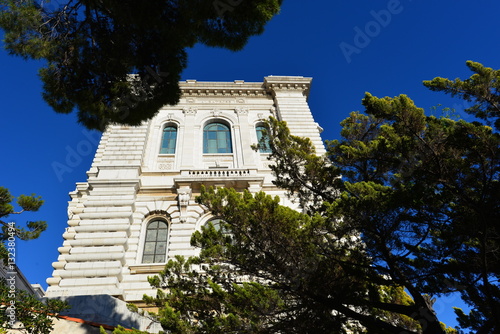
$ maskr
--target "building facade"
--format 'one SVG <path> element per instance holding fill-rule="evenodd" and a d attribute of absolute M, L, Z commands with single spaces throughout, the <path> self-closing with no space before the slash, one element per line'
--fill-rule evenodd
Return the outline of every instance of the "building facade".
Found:
<path fill-rule="evenodd" d="M 104 294 L 114 296 L 127 302 L 141 303 L 143 294 L 154 294 L 146 278 L 159 272 L 167 261 L 177 255 L 190 256 L 198 252 L 190 244 L 191 235 L 214 217 L 194 201 L 202 185 L 234 188 L 254 192 L 263 191 L 281 197 L 283 205 L 292 205 L 283 191 L 274 186 L 266 150 L 254 151 L 250 145 L 257 143 L 262 135 L 263 121 L 270 116 L 286 121 L 293 135 L 310 137 L 319 155 L 325 152 L 320 135 L 320 127 L 314 121 L 307 102 L 311 78 L 270 76 L 258 83 L 240 81 L 228 82 L 198 82 L 192 79 L 181 83 L 182 97 L 177 105 L 163 107 L 154 118 L 138 127 L 111 126 L 104 132 L 88 175 L 88 182 L 78 183 L 75 191 L 71 192 L 68 213 L 69 219 L 58 261 L 53 263 L 53 275 L 48 280 L 47 297 L 55 297 Z"/>

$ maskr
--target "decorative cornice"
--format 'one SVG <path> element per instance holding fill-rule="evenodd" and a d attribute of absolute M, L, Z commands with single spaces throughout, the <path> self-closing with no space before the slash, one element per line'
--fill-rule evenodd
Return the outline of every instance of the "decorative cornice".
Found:
<path fill-rule="evenodd" d="M 185 89 L 181 89 L 181 93 L 183 97 L 192 97 L 190 96 L 197 97 L 239 97 L 243 96 L 247 97 L 256 96 L 265 96 L 268 94 L 262 87 L 257 89 L 233 90 L 228 90 L 206 89 L 199 90 Z"/>
<path fill-rule="evenodd" d="M 247 82 L 247 83 L 241 80 L 236 80 L 233 82 L 199 82 L 195 80 L 187 80 L 187 81 L 179 83 L 181 91 L 183 97 L 239 97 L 246 96 L 244 97 L 259 96 L 265 96 L 269 93 L 264 88 L 262 83 Z"/>
<path fill-rule="evenodd" d="M 273 93 L 277 91 L 291 91 L 302 92 L 303 96 L 308 96 L 311 84 L 312 78 L 308 77 L 296 76 L 269 76 L 264 78 L 264 86 L 268 92 Z"/>
<path fill-rule="evenodd" d="M 308 95 L 312 78 L 307 77 L 297 76 L 269 76 L 264 78 L 264 82 L 245 82 L 242 80 L 236 80 L 233 82 L 199 82 L 195 80 L 189 80 L 179 83 L 181 91 L 182 97 L 253 97 L 260 97 L 273 94 L 277 91 L 289 90 L 290 91 L 301 91 L 306 96 Z"/>

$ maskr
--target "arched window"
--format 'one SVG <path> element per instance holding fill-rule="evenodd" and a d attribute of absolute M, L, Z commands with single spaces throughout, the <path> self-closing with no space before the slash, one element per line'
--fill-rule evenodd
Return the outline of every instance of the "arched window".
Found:
<path fill-rule="evenodd" d="M 214 218 L 210 220 L 206 223 L 207 226 L 210 222 L 215 227 L 213 228 L 217 231 L 220 231 L 222 229 L 224 232 L 223 225 L 222 227 L 223 221 L 221 219 L 217 218 Z"/>
<path fill-rule="evenodd" d="M 162 220 L 154 220 L 147 224 L 146 233 L 144 247 L 143 258 L 142 263 L 161 263 L 165 262 L 166 256 L 168 233 L 168 223 Z"/>
<path fill-rule="evenodd" d="M 160 150 L 160 154 L 175 154 L 176 145 L 177 129 L 175 126 L 169 125 L 163 129 L 162 141 Z"/>
<path fill-rule="evenodd" d="M 222 219 L 218 218 L 213 218 L 211 219 L 205 223 L 205 227 L 209 227 L 207 226 L 211 223 L 215 230 L 215 231 L 219 232 L 220 231 L 226 238 L 230 238 L 233 239 L 233 234 L 229 232 L 225 226 L 224 227 L 225 223 Z"/>
<path fill-rule="evenodd" d="M 209 123 L 204 127 L 203 136 L 203 153 L 232 153 L 231 136 L 230 130 L 228 126 L 224 124 L 220 123 Z"/>
<path fill-rule="evenodd" d="M 256 131 L 259 147 L 259 152 L 262 153 L 271 153 L 271 149 L 269 143 L 268 130 L 265 126 L 261 125 L 257 125 L 256 127 Z"/>

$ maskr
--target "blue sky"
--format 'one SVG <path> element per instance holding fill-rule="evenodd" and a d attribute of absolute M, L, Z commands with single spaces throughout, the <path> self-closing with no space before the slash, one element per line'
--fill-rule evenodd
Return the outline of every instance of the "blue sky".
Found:
<path fill-rule="evenodd" d="M 198 46 L 190 50 L 189 65 L 182 79 L 196 79 L 200 81 L 232 81 L 236 79 L 260 82 L 267 75 L 298 75 L 314 77 L 309 100 L 314 119 L 325 129 L 322 135 L 325 140 L 339 138 L 340 123 L 351 111 L 362 110 L 360 103 L 365 91 L 377 96 L 409 95 L 421 107 L 427 110 L 439 104 L 462 111 L 467 105 L 442 94 L 429 91 L 420 83 L 436 76 L 467 78 L 470 74 L 465 65 L 466 60 L 478 61 L 489 67 L 500 68 L 499 48 L 500 30 L 498 23 L 499 2 L 492 0 L 406 0 L 360 1 L 318 0 L 309 2 L 298 0 L 284 0 L 281 13 L 271 21 L 263 35 L 252 38 L 244 50 L 235 52 Z M 86 130 L 76 123 L 75 115 L 60 115 L 52 111 L 41 98 L 41 85 L 37 77 L 38 63 L 8 56 L 4 50 L 0 50 L 0 101 L 1 123 L 0 140 L 1 146 L 0 185 L 9 188 L 14 195 L 35 193 L 43 197 L 45 204 L 36 215 L 24 214 L 10 219 L 21 222 L 27 219 L 48 220 L 49 228 L 38 240 L 18 243 L 17 262 L 29 280 L 46 287 L 45 279 L 52 274 L 51 263 L 57 260 L 57 248 L 62 246 L 62 234 L 67 225 L 67 210 L 68 192 L 74 191 L 76 182 L 85 182 L 100 134 Z M 451 307 L 458 303 L 458 296 L 440 298 L 435 306 L 445 323 L 454 324 Z M 56 168 L 65 165 L 64 172 Z"/>

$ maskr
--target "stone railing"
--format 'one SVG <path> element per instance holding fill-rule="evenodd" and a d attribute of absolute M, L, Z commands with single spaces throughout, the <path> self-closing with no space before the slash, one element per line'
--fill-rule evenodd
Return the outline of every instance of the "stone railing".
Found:
<path fill-rule="evenodd" d="M 204 169 L 202 170 L 192 170 L 186 171 L 185 175 L 189 177 L 204 178 L 221 178 L 246 177 L 250 176 L 250 170 L 246 169 Z M 180 173 L 183 174 L 185 173 Z"/>

